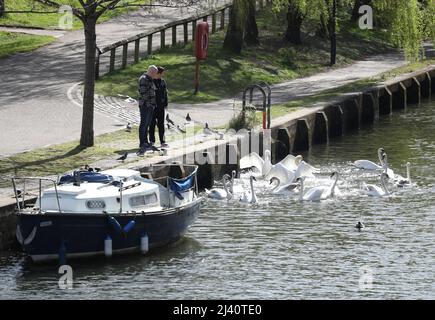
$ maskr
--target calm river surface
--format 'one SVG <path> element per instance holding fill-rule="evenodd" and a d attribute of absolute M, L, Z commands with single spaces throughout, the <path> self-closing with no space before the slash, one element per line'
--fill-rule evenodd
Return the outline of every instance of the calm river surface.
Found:
<path fill-rule="evenodd" d="M 322 170 L 322 182 L 329 183 L 328 176 L 333 170 L 340 173 L 339 186 L 343 196 L 319 203 L 299 203 L 294 196 L 275 196 L 259 193 L 260 204 L 254 207 L 233 203 L 219 203 L 207 200 L 197 221 L 181 241 L 161 251 L 144 257 L 141 255 L 71 263 L 74 271 L 74 285 L 72 290 L 61 290 L 58 286 L 57 266 L 35 266 L 19 253 L 0 255 L 0 299 L 65 299 L 69 298 L 86 299 L 327 299 L 435 299 L 435 103 L 431 102 L 418 107 L 410 106 L 407 112 L 397 112 L 391 117 L 382 117 L 376 125 L 336 140 L 327 146 L 317 146 L 305 156 L 308 162 Z M 390 198 L 369 198 L 358 191 L 362 181 L 379 184 L 378 177 L 372 173 L 362 173 L 349 164 L 358 159 L 377 160 L 376 151 L 382 146 L 387 151 L 390 164 L 394 172 L 406 176 L 404 164 L 408 161 L 412 162 L 411 175 L 417 186 L 400 190 L 391 187 L 395 194 Z M 359 233 L 354 226 L 361 219 L 366 227 Z"/>

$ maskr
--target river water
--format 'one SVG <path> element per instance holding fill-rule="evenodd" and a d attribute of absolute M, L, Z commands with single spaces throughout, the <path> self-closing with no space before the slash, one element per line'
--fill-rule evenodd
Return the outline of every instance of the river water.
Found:
<path fill-rule="evenodd" d="M 333 141 L 328 145 L 316 146 L 305 157 L 309 163 L 321 169 L 322 173 L 317 183 L 329 183 L 328 176 L 333 170 L 340 173 L 338 185 L 343 195 L 320 203 L 298 202 L 296 196 L 277 196 L 259 191 L 259 204 L 254 207 L 233 202 L 223 203 L 207 200 L 197 221 L 181 241 L 144 257 L 140 255 L 71 263 L 74 281 L 73 289 L 63 290 L 58 287 L 59 274 L 56 266 L 35 266 L 21 253 L 1 254 L 0 259 L 0 298 L 7 299 L 107 299 L 362 299 L 435 299 L 435 102 L 409 107 L 406 112 L 396 112 L 391 116 L 383 117 L 374 125 Z M 411 176 L 417 186 L 400 189 L 390 186 L 393 196 L 386 198 L 370 198 L 359 191 L 362 181 L 379 185 L 379 177 L 373 173 L 364 173 L 352 167 L 351 162 L 360 159 L 377 160 L 376 152 L 379 147 L 385 147 L 391 168 L 405 177 L 405 162 L 411 162 Z M 359 232 L 354 226 L 360 219 L 366 227 Z"/>

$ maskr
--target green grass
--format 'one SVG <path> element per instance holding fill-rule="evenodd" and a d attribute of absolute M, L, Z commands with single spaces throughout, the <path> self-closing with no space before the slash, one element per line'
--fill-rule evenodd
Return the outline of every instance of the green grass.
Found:
<path fill-rule="evenodd" d="M 95 137 L 95 146 L 88 148 L 81 147 L 77 141 L 55 145 L 17 154 L 9 157 L 0 158 L 0 177 L 9 176 L 43 176 L 58 175 L 82 167 L 87 164 L 90 165 L 98 161 L 110 159 L 115 159 L 126 152 L 135 153 L 138 149 L 138 127 L 133 127 L 131 132 L 126 132 L 125 129 L 101 135 Z M 167 135 L 167 142 L 170 143 L 183 138 L 183 133 Z M 0 179 L 0 187 L 10 187 L 11 183 L 9 179 Z M 133 157 L 127 159 L 126 163 L 143 160 L 143 158 L 137 158 L 136 161 Z M 202 130 L 202 126 L 194 126 L 194 132 L 197 133 Z M 152 157 L 152 154 L 146 154 L 145 157 Z"/>
<path fill-rule="evenodd" d="M 12 13 L 0 18 L 0 25 L 14 26 L 35 27 L 40 28 L 55 29 L 59 28 L 59 19 L 65 14 L 51 13 L 44 14 L 32 13 Z M 50 8 L 33 2 L 28 0 L 5 0 L 6 7 L 6 11 L 24 11 L 29 10 L 33 7 L 34 11 L 41 11 L 46 12 L 57 11 L 56 9 Z M 100 23 L 108 20 L 114 17 L 132 10 L 136 10 L 133 8 L 122 8 L 114 10 L 109 10 L 101 16 L 98 22 Z M 62 3 L 66 5 L 70 5 L 75 8 L 81 8 L 78 0 L 57 0 L 56 3 Z M 73 29 L 79 29 L 83 28 L 82 22 L 75 16 L 73 19 Z M 129 0 L 133 3 L 139 0 Z"/>
<path fill-rule="evenodd" d="M 21 52 L 26 52 L 34 50 L 49 43 L 53 42 L 56 38 L 49 36 L 41 36 L 31 35 L 16 33 L 0 32 L 0 59 L 10 55 Z"/>
<path fill-rule="evenodd" d="M 114 72 L 101 78 L 96 85 L 97 93 L 108 96 L 115 96 L 119 94 L 126 94 L 133 97 L 137 97 L 137 79 L 150 64 L 162 65 L 166 67 L 166 79 L 168 83 L 170 102 L 179 103 L 201 103 L 214 101 L 224 98 L 231 97 L 239 93 L 248 85 L 262 81 L 274 84 L 313 74 L 327 69 L 329 62 L 329 41 L 313 35 L 305 35 L 304 44 L 300 46 L 291 45 L 282 40 L 285 27 L 285 17 L 281 15 L 275 16 L 270 13 L 264 13 L 259 16 L 258 21 L 260 32 L 260 45 L 255 47 L 245 47 L 240 55 L 231 54 L 222 49 L 222 45 L 225 33 L 221 32 L 211 35 L 209 49 L 209 58 L 201 63 L 200 92 L 197 96 L 193 94 L 195 64 L 192 43 L 184 47 L 177 46 L 158 52 L 134 65 L 130 66 L 124 70 Z M 386 40 L 386 34 L 369 30 L 362 32 L 359 28 L 344 28 L 338 38 L 337 68 L 365 56 L 393 49 Z"/>

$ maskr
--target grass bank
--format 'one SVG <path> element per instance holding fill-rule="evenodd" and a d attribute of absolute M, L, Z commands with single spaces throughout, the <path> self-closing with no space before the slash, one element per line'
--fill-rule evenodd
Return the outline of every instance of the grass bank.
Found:
<path fill-rule="evenodd" d="M 283 40 L 283 35 L 286 23 L 284 15 L 275 15 L 269 12 L 262 12 L 258 18 L 258 22 L 260 33 L 260 45 L 253 47 L 245 47 L 240 55 L 234 55 L 223 50 L 222 45 L 225 33 L 221 32 L 211 35 L 209 47 L 209 58 L 201 63 L 201 80 L 200 91 L 199 95 L 193 95 L 193 90 L 195 63 L 192 44 L 170 48 L 156 53 L 137 64 L 120 71 L 116 71 L 101 78 L 97 83 L 96 87 L 97 93 L 108 96 L 115 96 L 119 94 L 126 94 L 136 98 L 137 92 L 137 79 L 150 64 L 164 65 L 167 69 L 166 75 L 171 102 L 180 103 L 199 103 L 215 101 L 224 98 L 231 97 L 239 93 L 248 85 L 262 81 L 274 84 L 324 71 L 329 68 L 329 41 L 310 33 L 304 33 L 304 45 L 294 46 Z M 338 37 L 337 68 L 366 56 L 391 50 L 392 46 L 387 42 L 385 33 L 373 30 L 363 30 L 349 25 L 342 27 Z"/>
<path fill-rule="evenodd" d="M 28 52 L 50 43 L 56 39 L 50 36 L 40 36 L 17 33 L 1 32 L 0 30 L 0 59 L 10 55 L 17 53 Z"/>
<path fill-rule="evenodd" d="M 65 12 L 61 13 L 57 13 L 56 10 L 28 0 L 6 0 L 5 3 L 6 7 L 6 11 L 27 11 L 29 10 L 47 12 L 55 12 L 53 13 L 46 13 L 42 14 L 38 13 L 13 13 L 7 14 L 3 17 L 0 18 L 0 26 L 32 27 L 39 28 L 55 29 L 59 28 L 59 21 L 65 14 Z M 133 8 L 121 8 L 123 9 L 109 10 L 103 14 L 98 21 L 100 23 L 108 20 L 114 17 L 135 9 Z M 57 0 L 56 2 L 71 6 L 77 8 L 81 8 L 78 0 Z M 75 17 L 73 19 L 73 29 L 79 29 L 83 28 L 81 21 Z M 133 3 L 138 2 L 137 0 L 128 0 Z"/>
<path fill-rule="evenodd" d="M 114 167 L 118 164 L 115 160 L 126 152 L 133 154 L 138 150 L 138 127 L 133 127 L 131 132 L 128 132 L 124 129 L 101 135 L 95 137 L 95 143 L 94 147 L 87 148 L 81 147 L 77 141 L 55 145 L 17 154 L 9 157 L 0 158 L 0 177 L 21 176 L 48 176 L 57 175 L 88 165 L 92 165 L 98 162 L 108 160 Z M 166 140 L 170 144 L 175 141 L 182 139 L 183 135 L 182 133 L 168 135 Z M 0 179 L 0 188 L 5 187 L 11 187 L 10 179 Z M 125 161 L 129 163 L 143 160 L 142 157 L 131 156 Z M 195 133 L 203 128 L 199 126 L 194 127 Z M 146 154 L 144 158 L 156 156 L 152 154 Z"/>

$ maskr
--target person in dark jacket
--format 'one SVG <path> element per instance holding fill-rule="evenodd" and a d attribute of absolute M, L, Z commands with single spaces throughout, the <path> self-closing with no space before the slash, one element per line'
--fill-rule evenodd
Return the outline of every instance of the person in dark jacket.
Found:
<path fill-rule="evenodd" d="M 162 147 L 168 147 L 165 141 L 165 129 L 164 125 L 165 117 L 165 110 L 168 105 L 168 98 L 166 82 L 162 78 L 165 70 L 163 67 L 157 66 L 158 71 L 154 80 L 154 84 L 156 88 L 156 106 L 150 126 L 149 136 L 150 142 L 153 145 L 155 142 L 155 127 L 157 123 L 159 135 L 159 139 Z"/>
<path fill-rule="evenodd" d="M 140 143 L 139 150 L 137 153 L 138 156 L 143 156 L 145 152 L 150 146 L 148 139 L 148 130 L 150 126 L 156 106 L 156 88 L 154 83 L 158 70 L 156 66 L 152 65 L 148 69 L 139 79 L 139 105 L 140 115 L 139 138 Z"/>

